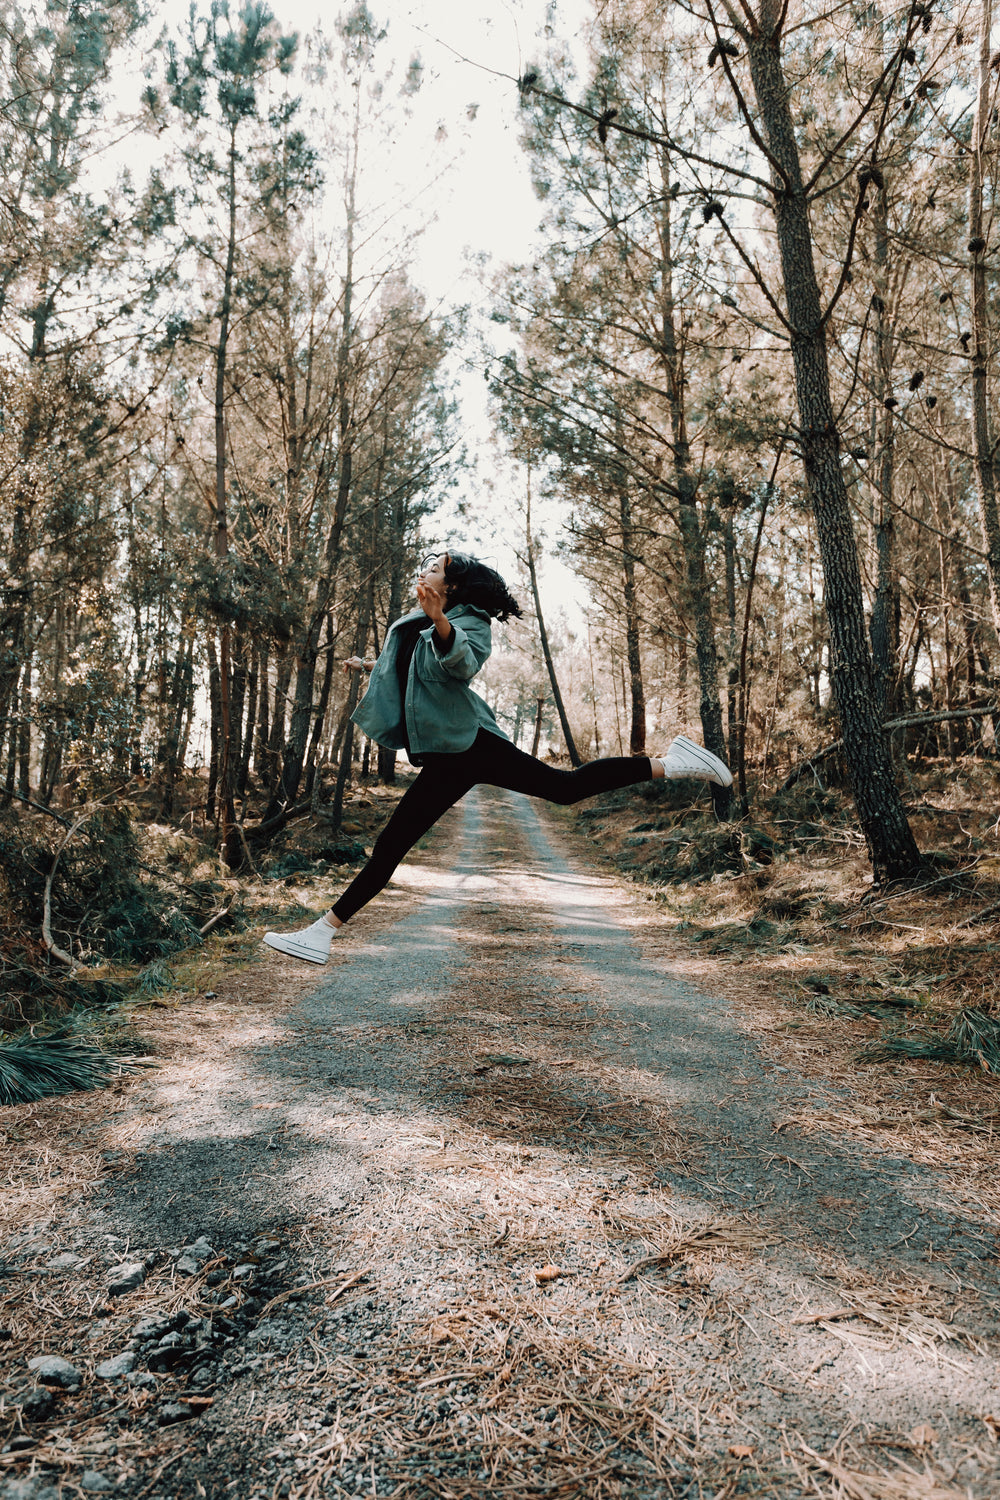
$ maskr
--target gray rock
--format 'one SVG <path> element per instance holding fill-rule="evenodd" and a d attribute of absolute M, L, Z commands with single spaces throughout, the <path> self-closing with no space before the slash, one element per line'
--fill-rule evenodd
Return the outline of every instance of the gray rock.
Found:
<path fill-rule="evenodd" d="M 239 1281 L 247 1279 L 252 1276 L 256 1269 L 256 1265 L 249 1263 L 243 1263 L 235 1267 L 232 1273 L 232 1280 Z"/>
<path fill-rule="evenodd" d="M 195 1411 L 189 1406 L 180 1402 L 170 1402 L 163 1405 L 158 1411 L 158 1422 L 160 1426 L 167 1426 L 191 1419 L 195 1416 Z"/>
<path fill-rule="evenodd" d="M 158 1337 L 164 1332 L 171 1321 L 170 1315 L 161 1309 L 149 1308 L 133 1328 L 131 1334 L 131 1338 L 140 1340 L 144 1338 Z"/>
<path fill-rule="evenodd" d="M 92 1470 L 85 1470 L 79 1481 L 80 1486 L 83 1490 L 93 1492 L 106 1492 L 116 1489 L 116 1483 L 100 1472 Z"/>
<path fill-rule="evenodd" d="M 137 1288 L 144 1282 L 146 1273 L 144 1264 L 140 1262 L 122 1263 L 109 1271 L 108 1294 L 113 1296 L 122 1294 Z"/>
<path fill-rule="evenodd" d="M 28 1361 L 28 1366 L 35 1374 L 38 1381 L 45 1385 L 55 1386 L 62 1389 L 76 1389 L 81 1383 L 82 1375 L 78 1368 L 59 1356 L 44 1355 L 34 1357 Z"/>
<path fill-rule="evenodd" d="M 70 1252 L 63 1252 L 47 1263 L 47 1268 L 55 1271 L 76 1269 L 86 1264 L 86 1258 Z"/>
<path fill-rule="evenodd" d="M 144 1390 L 156 1390 L 158 1383 L 154 1375 L 145 1371 L 132 1371 L 124 1377 L 127 1384 L 135 1389 Z"/>
<path fill-rule="evenodd" d="M 130 1351 L 124 1351 L 104 1361 L 97 1366 L 95 1373 L 100 1379 L 116 1379 L 124 1377 L 133 1370 L 136 1360 L 135 1352 Z"/>
<path fill-rule="evenodd" d="M 46 1421 L 54 1414 L 58 1404 L 57 1399 L 50 1390 L 44 1387 L 39 1387 L 28 1391 L 15 1398 L 13 1404 L 19 1405 L 24 1418 L 30 1421 Z"/>
<path fill-rule="evenodd" d="M 202 1236 L 192 1243 L 184 1246 L 183 1245 L 181 1253 L 190 1257 L 201 1263 L 211 1259 L 215 1253 L 214 1249 L 206 1237 Z"/>
<path fill-rule="evenodd" d="M 185 1275 L 195 1275 L 199 1273 L 203 1265 L 215 1255 L 215 1251 L 205 1236 L 201 1236 L 191 1244 L 183 1246 L 176 1264 L 176 1268 L 179 1273 Z"/>

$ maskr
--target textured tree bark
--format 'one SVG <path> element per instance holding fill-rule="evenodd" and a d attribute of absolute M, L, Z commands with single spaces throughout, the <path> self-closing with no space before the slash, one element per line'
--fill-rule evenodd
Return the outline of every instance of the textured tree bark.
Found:
<path fill-rule="evenodd" d="M 969 235 L 973 345 L 971 360 L 971 417 L 977 491 L 987 568 L 993 628 L 1000 641 L 1000 520 L 988 408 L 988 377 L 990 356 L 986 267 L 987 245 L 984 233 L 983 185 L 993 105 L 990 73 L 992 14 L 992 0 L 983 0 L 980 25 L 977 100 L 970 144 Z"/>
<path fill-rule="evenodd" d="M 773 165 L 773 205 L 791 342 L 802 451 L 824 572 L 826 612 L 830 635 L 830 669 L 855 803 L 876 881 L 910 877 L 922 863 L 894 778 L 891 757 L 877 706 L 872 661 L 866 636 L 864 606 L 856 543 L 841 462 L 840 442 L 831 396 L 825 330 L 814 263 L 809 211 L 780 51 L 781 10 L 777 0 L 762 0 L 759 25 L 748 38 L 748 55 L 754 92 Z"/>

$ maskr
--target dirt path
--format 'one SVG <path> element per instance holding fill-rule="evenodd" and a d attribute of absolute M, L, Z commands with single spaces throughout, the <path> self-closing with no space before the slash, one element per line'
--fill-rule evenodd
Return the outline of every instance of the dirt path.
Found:
<path fill-rule="evenodd" d="M 939 1500 L 1000 1495 L 1000 1304 L 995 1224 L 936 1173 L 798 1123 L 828 1109 L 833 1089 L 796 1076 L 758 1051 L 731 1007 L 677 980 L 641 943 L 632 890 L 586 866 L 574 841 L 520 798 L 482 790 L 451 814 L 400 872 L 395 888 L 336 945 L 330 969 L 308 973 L 279 958 L 234 973 L 225 994 L 189 1010 L 186 1050 L 159 1073 L 121 1091 L 121 1112 L 93 1134 L 111 1174 L 54 1196 L 34 1232 L 9 1246 L 18 1300 L 8 1298 L 6 1438 L 0 1495 L 36 1500 L 110 1487 L 126 1497 L 496 1496 L 843 1496 L 850 1500 Z M 32 1397 L 25 1358 L 58 1353 L 78 1369 L 78 1388 Z M 139 1265 L 140 1285 L 109 1296 L 112 1266 Z M 129 1375 L 100 1377 L 99 1361 L 123 1353 Z"/>

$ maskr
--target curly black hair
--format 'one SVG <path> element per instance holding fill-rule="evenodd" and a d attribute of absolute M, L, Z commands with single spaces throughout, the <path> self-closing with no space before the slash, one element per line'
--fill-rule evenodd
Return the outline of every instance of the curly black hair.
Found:
<path fill-rule="evenodd" d="M 521 608 L 510 592 L 506 583 L 497 571 L 467 554 L 459 552 L 448 552 L 444 578 L 449 585 L 448 604 L 467 604 L 483 610 L 493 618 L 504 622 L 512 616 L 521 617 Z"/>

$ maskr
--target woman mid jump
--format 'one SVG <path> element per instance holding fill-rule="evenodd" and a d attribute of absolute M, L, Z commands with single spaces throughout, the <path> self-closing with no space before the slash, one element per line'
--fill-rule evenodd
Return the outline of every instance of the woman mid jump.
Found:
<path fill-rule="evenodd" d="M 382 653 L 373 664 L 351 657 L 344 670 L 371 670 L 368 691 L 352 717 L 369 738 L 389 749 L 404 750 L 419 772 L 375 842 L 370 859 L 330 911 L 305 928 L 285 934 L 265 933 L 264 943 L 280 952 L 318 965 L 327 962 L 331 944 L 351 917 L 385 887 L 403 856 L 475 784 L 489 784 L 567 806 L 606 791 L 665 777 L 699 777 L 726 788 L 733 783 L 729 770 L 718 757 L 684 737 L 676 737 L 663 757 L 606 757 L 567 771 L 551 767 L 516 748 L 502 731 L 487 703 L 468 687 L 491 653 L 491 622 L 522 613 L 502 578 L 492 569 L 463 553 L 442 553 L 427 559 L 417 580 L 418 609 L 402 617 L 389 629 Z"/>

